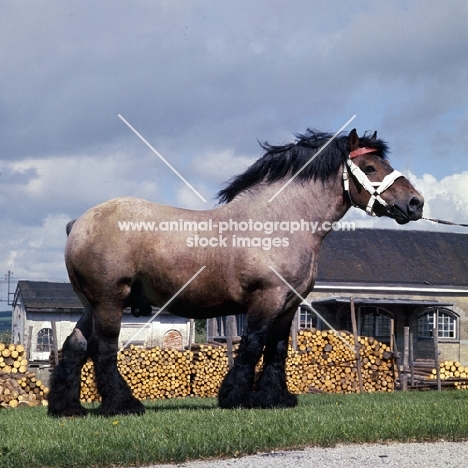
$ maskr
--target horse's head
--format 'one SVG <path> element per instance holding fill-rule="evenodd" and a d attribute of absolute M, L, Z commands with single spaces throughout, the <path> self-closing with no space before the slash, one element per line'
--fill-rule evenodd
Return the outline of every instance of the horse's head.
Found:
<path fill-rule="evenodd" d="M 348 140 L 349 157 L 345 164 L 343 176 L 345 189 L 348 193 L 352 204 L 366 211 L 367 214 L 379 216 L 387 216 L 396 220 L 400 224 L 405 224 L 412 220 L 421 219 L 424 202 L 424 198 L 401 173 L 393 169 L 387 161 L 379 156 L 377 149 L 372 147 L 372 141 L 376 141 L 376 132 L 370 140 L 370 144 L 364 147 L 359 147 L 359 138 L 355 129 L 350 132 Z"/>

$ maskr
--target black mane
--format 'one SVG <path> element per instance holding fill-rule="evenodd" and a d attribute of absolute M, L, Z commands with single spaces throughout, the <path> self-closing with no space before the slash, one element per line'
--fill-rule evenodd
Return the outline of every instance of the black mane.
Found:
<path fill-rule="evenodd" d="M 231 201 L 240 193 L 263 181 L 271 183 L 296 174 L 333 135 L 308 129 L 306 133 L 296 135 L 297 140 L 292 143 L 280 146 L 271 145 L 266 142 L 260 144 L 265 151 L 264 155 L 253 164 L 243 173 L 233 177 L 227 187 L 218 192 L 217 196 L 220 203 L 227 203 Z M 336 173 L 341 165 L 346 161 L 349 153 L 347 135 L 341 134 L 334 139 L 297 177 L 297 181 L 310 181 L 311 179 L 325 181 L 332 175 Z M 384 141 L 378 139 L 374 140 L 366 134 L 358 140 L 361 147 L 371 146 L 376 148 L 380 157 L 384 159 L 387 157 L 388 147 Z"/>

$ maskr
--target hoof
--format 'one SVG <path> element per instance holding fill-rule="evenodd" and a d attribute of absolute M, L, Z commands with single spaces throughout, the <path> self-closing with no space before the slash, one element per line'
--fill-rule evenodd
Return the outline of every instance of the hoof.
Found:
<path fill-rule="evenodd" d="M 252 393 L 250 396 L 250 408 L 261 408 L 265 409 L 272 408 L 292 408 L 297 406 L 297 396 L 287 391 L 278 394 L 262 392 Z"/>
<path fill-rule="evenodd" d="M 86 416 L 88 412 L 87 411 L 83 406 L 79 405 L 78 406 L 68 407 L 69 408 L 64 408 L 60 410 L 52 408 L 49 406 L 48 410 L 48 414 L 49 416 L 58 417 L 81 417 Z"/>
<path fill-rule="evenodd" d="M 244 392 L 245 391 L 240 392 L 235 389 L 229 392 L 224 388 L 222 387 L 219 392 L 218 397 L 218 403 L 219 407 L 223 409 L 246 408 L 250 408 L 250 393 Z"/>
<path fill-rule="evenodd" d="M 140 415 L 144 414 L 146 409 L 144 405 L 137 399 L 133 398 L 132 400 L 119 404 L 115 404 L 115 402 L 111 402 L 110 404 L 106 404 L 103 402 L 99 408 L 99 414 L 104 417 L 109 417 L 119 415 L 129 415 L 131 414 Z"/>

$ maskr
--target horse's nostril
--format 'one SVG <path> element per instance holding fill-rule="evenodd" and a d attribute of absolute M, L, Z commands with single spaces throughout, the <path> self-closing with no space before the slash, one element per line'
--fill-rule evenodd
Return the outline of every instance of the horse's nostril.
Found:
<path fill-rule="evenodd" d="M 412 198 L 409 203 L 409 208 L 411 212 L 416 212 L 422 209 L 425 201 L 420 198 L 415 196 L 415 197 Z"/>

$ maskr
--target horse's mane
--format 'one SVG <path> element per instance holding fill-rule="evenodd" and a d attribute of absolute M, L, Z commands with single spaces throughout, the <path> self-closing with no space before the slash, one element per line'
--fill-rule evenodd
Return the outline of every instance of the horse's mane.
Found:
<path fill-rule="evenodd" d="M 240 193 L 263 181 L 271 183 L 296 174 L 333 135 L 328 133 L 307 129 L 305 133 L 296 135 L 296 142 L 279 146 L 271 145 L 266 142 L 260 143 L 261 147 L 265 150 L 265 154 L 248 168 L 245 172 L 230 179 L 228 186 L 217 193 L 219 203 L 227 203 L 231 201 Z M 297 181 L 310 181 L 311 179 L 323 181 L 328 180 L 331 175 L 335 174 L 348 157 L 348 135 L 340 134 L 297 176 Z M 372 138 L 366 134 L 359 139 L 360 146 L 371 146 L 376 148 L 380 157 L 384 159 L 387 157 L 388 147 L 384 141 Z"/>

